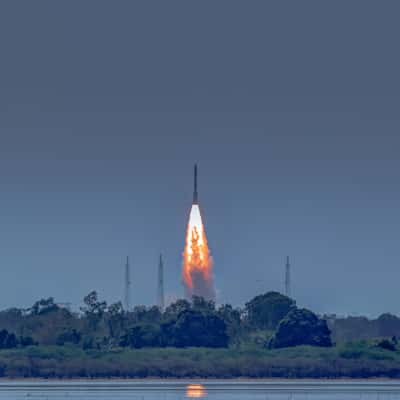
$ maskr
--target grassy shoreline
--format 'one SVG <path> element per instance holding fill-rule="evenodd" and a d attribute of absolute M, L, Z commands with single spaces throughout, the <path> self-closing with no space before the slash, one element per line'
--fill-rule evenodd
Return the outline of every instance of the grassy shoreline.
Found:
<path fill-rule="evenodd" d="M 359 383 L 368 382 L 387 382 L 400 383 L 400 378 L 380 377 L 356 378 L 347 377 L 325 378 L 287 378 L 283 377 L 269 378 L 252 378 L 246 377 L 224 378 L 204 378 L 200 377 L 184 378 L 175 378 L 171 377 L 167 378 L 157 377 L 133 378 L 113 377 L 106 377 L 102 378 L 92 377 L 82 377 L 64 378 L 51 377 L 47 378 L 35 377 L 0 377 L 0 384 L 6 383 L 19 382 L 45 383 L 48 382 L 56 383 L 61 382 L 76 383 L 95 382 L 99 383 L 106 382 L 124 383 L 159 382 L 199 383 L 208 382 L 212 383 L 225 382 L 236 382 L 240 383 L 253 382 L 279 383 L 280 382 L 303 383 L 307 382 L 311 383 L 332 382 L 345 382 Z"/>
<path fill-rule="evenodd" d="M 83 378 L 100 379 L 130 379 L 134 378 L 175 379 L 245 379 L 280 379 L 284 378 L 299 379 L 321 379 L 400 378 L 400 353 L 372 347 L 367 343 L 359 342 L 330 348 L 323 348 L 304 346 L 276 350 L 258 349 L 225 349 L 191 348 L 180 349 L 174 348 L 163 348 L 96 350 L 86 351 L 74 346 L 34 346 L 22 349 L 4 350 L 0 351 L 0 378 L 24 378 L 69 379 Z"/>

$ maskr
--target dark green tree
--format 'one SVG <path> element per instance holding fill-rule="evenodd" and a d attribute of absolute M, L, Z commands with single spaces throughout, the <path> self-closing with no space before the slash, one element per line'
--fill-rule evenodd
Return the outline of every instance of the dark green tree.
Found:
<path fill-rule="evenodd" d="M 81 340 L 81 336 L 80 332 L 79 332 L 74 329 L 70 329 L 72 330 L 67 330 L 63 332 L 57 337 L 56 342 L 57 345 L 63 345 L 67 343 L 76 344 L 74 345 L 78 344 Z"/>
<path fill-rule="evenodd" d="M 207 314 L 193 310 L 186 310 L 181 313 L 172 329 L 173 334 L 172 338 L 173 342 L 169 344 L 180 347 L 227 347 L 229 339 L 225 322 L 215 314 Z"/>
<path fill-rule="evenodd" d="M 110 305 L 107 310 L 106 316 L 109 333 L 111 339 L 117 339 L 120 337 L 124 327 L 126 319 L 122 304 L 121 302 L 117 302 Z"/>
<path fill-rule="evenodd" d="M 181 312 L 192 309 L 191 308 L 191 304 L 186 300 L 182 299 L 178 299 L 177 301 L 171 304 L 165 309 L 164 316 L 165 319 L 173 318 L 177 318 L 177 317 Z"/>
<path fill-rule="evenodd" d="M 217 311 L 217 315 L 224 321 L 227 327 L 227 333 L 230 339 L 230 343 L 237 343 L 238 337 L 240 333 L 241 329 L 241 314 L 240 310 L 234 308 L 229 304 L 224 304 L 219 307 Z"/>
<path fill-rule="evenodd" d="M 400 318 L 392 314 L 388 313 L 385 313 L 379 316 L 379 318 L 374 322 L 378 325 L 377 326 L 378 335 L 382 337 L 391 337 L 395 335 L 400 335 Z"/>
<path fill-rule="evenodd" d="M 312 312 L 306 309 L 294 309 L 280 322 L 274 335 L 269 342 L 269 347 L 272 348 L 293 347 L 291 346 L 306 345 L 328 347 L 332 346 L 330 335 L 330 331 L 325 320 L 320 319 L 319 317 Z"/>
<path fill-rule="evenodd" d="M 54 299 L 53 297 L 50 297 L 46 299 L 42 299 L 34 303 L 34 304 L 29 310 L 28 308 L 28 312 L 34 315 L 40 315 L 48 313 L 53 311 L 57 311 L 59 307 L 55 304 Z"/>
<path fill-rule="evenodd" d="M 4 329 L 0 331 L 0 349 L 9 349 L 17 347 L 18 343 L 17 339 L 14 333 L 10 333 L 6 330 Z"/>
<path fill-rule="evenodd" d="M 159 324 L 161 320 L 162 316 L 162 314 L 159 308 L 160 307 L 154 306 L 150 306 L 152 307 L 148 307 L 144 316 L 143 321 L 148 323 L 151 324 Z"/>
<path fill-rule="evenodd" d="M 265 294 L 257 296 L 247 303 L 246 302 L 245 309 L 247 319 L 251 326 L 261 329 L 275 329 L 279 323 L 291 310 L 295 308 L 295 301 L 277 292 L 269 292 Z"/>
<path fill-rule="evenodd" d="M 193 295 L 192 300 L 192 305 L 191 305 L 193 310 L 202 312 L 207 313 L 214 313 L 215 311 L 215 302 L 211 300 L 207 300 L 200 296 Z"/>
<path fill-rule="evenodd" d="M 396 343 L 393 342 L 393 340 L 385 339 L 383 339 L 377 343 L 377 347 L 387 350 L 392 351 L 396 351 Z"/>
<path fill-rule="evenodd" d="M 138 305 L 133 308 L 133 309 L 129 314 L 129 319 L 135 323 L 139 323 L 144 321 L 146 316 L 147 310 L 146 306 L 142 305 Z"/>
<path fill-rule="evenodd" d="M 143 323 L 144 324 L 136 324 L 131 328 L 121 337 L 120 344 L 123 347 L 141 348 L 144 347 L 159 347 L 161 344 L 160 327 L 156 325 Z"/>
<path fill-rule="evenodd" d="M 160 309 L 156 306 L 147 307 L 143 305 L 139 305 L 134 307 L 134 308 L 131 312 L 127 313 L 127 318 L 131 324 L 145 323 L 156 324 L 160 323 L 162 316 Z"/>
<path fill-rule="evenodd" d="M 86 318 L 88 322 L 89 327 L 92 331 L 96 331 L 97 328 L 104 315 L 105 311 L 107 308 L 107 302 L 98 300 L 98 295 L 96 291 L 91 291 L 84 299 L 84 307 L 81 307 L 81 311 L 84 312 Z"/>
<path fill-rule="evenodd" d="M 21 336 L 18 338 L 18 342 L 21 347 L 34 346 L 38 344 L 38 343 L 34 341 L 32 337 L 28 336 Z"/>

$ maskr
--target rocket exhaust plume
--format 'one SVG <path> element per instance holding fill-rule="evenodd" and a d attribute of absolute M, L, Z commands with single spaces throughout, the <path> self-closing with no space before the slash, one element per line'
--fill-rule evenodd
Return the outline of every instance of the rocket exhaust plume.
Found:
<path fill-rule="evenodd" d="M 191 209 L 187 230 L 185 246 L 183 254 L 183 280 L 185 288 L 185 295 L 189 300 L 194 296 L 200 296 L 208 300 L 215 300 L 215 292 L 213 280 L 212 261 L 211 255 L 209 250 L 205 231 L 201 216 L 200 209 L 198 204 L 197 181 L 197 165 L 194 166 L 194 184 L 193 203 Z"/>

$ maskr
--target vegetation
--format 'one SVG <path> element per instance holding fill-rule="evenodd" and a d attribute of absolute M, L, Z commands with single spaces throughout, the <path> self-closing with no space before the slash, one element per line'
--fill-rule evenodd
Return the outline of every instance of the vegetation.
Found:
<path fill-rule="evenodd" d="M 332 317 L 323 319 L 308 310 L 298 308 L 293 300 L 274 291 L 258 296 L 248 302 L 242 310 L 227 304 L 216 307 L 214 303 L 195 296 L 191 302 L 179 300 L 167 307 L 163 312 L 157 307 L 138 306 L 127 312 L 119 302 L 110 305 L 99 299 L 96 292 L 91 292 L 85 298 L 79 313 L 74 313 L 56 304 L 52 298 L 40 300 L 28 309 L 11 309 L 0 312 L 0 376 L 23 377 L 211 377 L 225 378 L 246 376 L 251 377 L 400 377 L 400 350 L 396 337 L 400 332 L 397 317 L 387 314 L 379 318 L 374 327 L 379 326 L 376 332 L 391 335 L 376 335 L 372 340 L 338 341 L 333 345 L 329 328 L 333 328 L 335 337 L 345 337 L 350 330 L 344 319 L 338 322 Z"/>
<path fill-rule="evenodd" d="M 326 321 L 318 318 L 315 314 L 308 310 L 304 309 L 294 309 L 288 313 L 286 317 L 281 320 L 274 335 L 269 342 L 269 347 L 274 348 L 280 348 L 306 344 L 314 346 L 328 347 L 332 346 L 329 330 Z"/>
<path fill-rule="evenodd" d="M 0 376 L 17 377 L 66 378 L 82 377 L 95 378 L 113 377 L 130 378 L 160 377 L 165 378 L 187 378 L 198 377 L 233 378 L 242 377 L 259 378 L 278 377 L 301 378 L 337 378 L 342 377 L 357 378 L 380 377 L 400 378 L 400 352 L 381 349 L 372 342 L 357 342 L 330 348 L 305 346 L 269 350 L 261 348 L 256 350 L 223 348 L 218 349 L 202 348 L 144 348 L 140 349 L 120 348 L 105 350 L 85 350 L 74 345 L 60 346 L 35 346 L 17 349 L 0 351 Z"/>
<path fill-rule="evenodd" d="M 250 302 L 246 303 L 247 318 L 249 323 L 254 327 L 262 329 L 275 329 L 279 323 L 291 310 L 295 308 L 295 301 L 277 292 L 268 292 L 268 293 L 254 297 Z"/>
<path fill-rule="evenodd" d="M 377 319 L 371 319 L 361 316 L 353 317 L 353 316 L 342 318 L 334 315 L 328 316 L 324 316 L 332 333 L 332 337 L 335 342 L 343 342 L 366 339 L 367 340 L 379 337 L 385 337 L 400 336 L 400 318 L 394 315 L 387 313 L 380 315 Z"/>

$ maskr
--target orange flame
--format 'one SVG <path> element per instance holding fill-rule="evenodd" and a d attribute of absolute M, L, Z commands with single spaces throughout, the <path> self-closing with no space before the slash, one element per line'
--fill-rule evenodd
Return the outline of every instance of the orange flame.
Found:
<path fill-rule="evenodd" d="M 215 300 L 215 295 L 212 272 L 212 260 L 208 246 L 206 235 L 198 204 L 193 204 L 191 210 L 187 230 L 186 241 L 183 256 L 183 280 L 185 285 L 186 295 L 189 299 L 194 295 L 203 297 L 208 300 Z"/>

